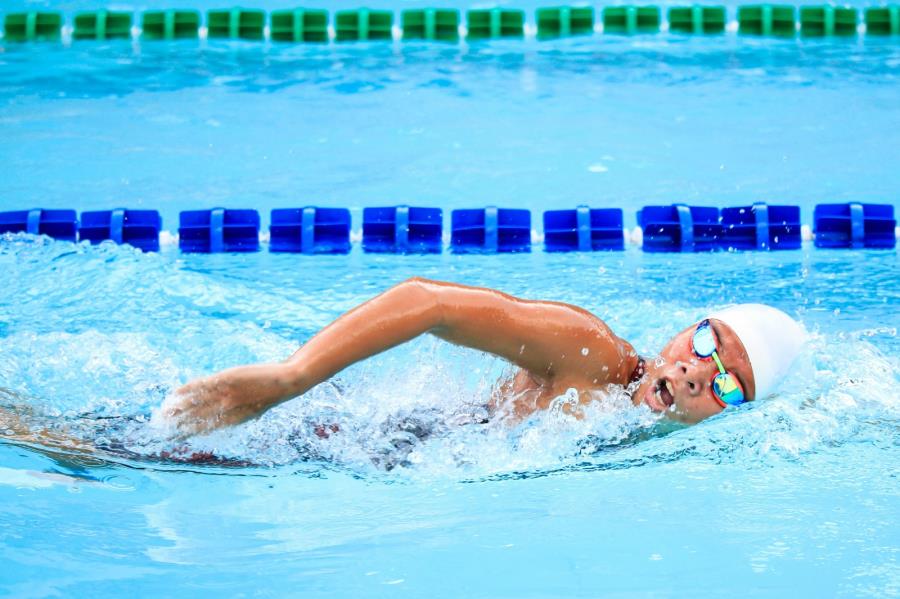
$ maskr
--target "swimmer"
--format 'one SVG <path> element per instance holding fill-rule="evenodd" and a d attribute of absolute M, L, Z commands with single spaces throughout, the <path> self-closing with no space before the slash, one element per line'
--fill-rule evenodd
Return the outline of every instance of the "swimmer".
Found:
<path fill-rule="evenodd" d="M 805 337 L 802 327 L 788 315 L 770 306 L 743 303 L 714 313 L 679 332 L 652 361 L 640 357 L 631 344 L 615 335 L 605 322 L 584 309 L 564 303 L 521 299 L 493 290 L 412 277 L 336 319 L 281 363 L 240 366 L 190 382 L 164 401 L 158 416 L 182 437 L 235 425 L 254 419 L 280 403 L 296 398 L 354 364 L 427 333 L 446 341 L 504 358 L 519 369 L 500 385 L 488 404 L 489 412 L 517 421 L 548 408 L 554 399 L 574 388 L 582 404 L 593 401 L 597 391 L 607 391 L 612 384 L 628 388 L 633 402 L 681 423 L 693 424 L 733 406 L 768 396 L 789 368 Z"/>

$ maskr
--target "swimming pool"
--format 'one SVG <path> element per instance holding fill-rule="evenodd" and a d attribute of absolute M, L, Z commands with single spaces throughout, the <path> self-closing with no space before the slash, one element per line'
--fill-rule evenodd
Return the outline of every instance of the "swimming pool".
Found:
<path fill-rule="evenodd" d="M 21 596 L 131 593 L 172 595 L 461 596 L 734 595 L 887 596 L 900 594 L 898 551 L 900 429 L 897 252 L 823 250 L 652 256 L 630 246 L 624 252 L 576 254 L 384 256 L 352 251 L 348 256 L 188 255 L 167 246 L 157 255 L 109 244 L 93 247 L 16 235 L 0 243 L 0 386 L 27 399 L 35 426 L 66 427 L 101 444 L 124 443 L 130 457 L 95 458 L 0 442 L 0 589 Z M 4 46 L 0 59 L 0 207 L 103 209 L 122 205 L 160 209 L 166 229 L 175 230 L 179 210 L 222 205 L 268 209 L 312 204 L 353 208 L 409 202 L 452 209 L 493 203 L 539 210 L 586 203 L 624 208 L 628 226 L 644 204 L 740 205 L 762 200 L 799 204 L 808 223 L 814 204 L 824 201 L 897 202 L 900 46 L 889 40 L 823 41 L 661 36 L 496 42 L 467 48 L 423 44 L 300 47 L 238 42 L 118 43 Z M 804 387 L 687 429 L 655 430 L 652 415 L 612 398 L 579 423 L 553 410 L 518 427 L 438 425 L 485 397 L 504 364 L 427 338 L 353 367 L 306 398 L 281 406 L 255 423 L 190 441 L 190 448 L 230 458 L 226 464 L 182 464 L 151 459 L 174 445 L 147 431 L 143 419 L 180 381 L 233 364 L 280 359 L 343 311 L 413 274 L 499 288 L 511 293 L 582 304 L 649 355 L 686 324 L 731 301 L 765 301 L 799 318 L 814 335 L 796 368 Z M 413 412 L 439 431 L 418 443 L 391 425 Z M 343 434 L 320 439 L 315 424 L 339 422 Z"/>

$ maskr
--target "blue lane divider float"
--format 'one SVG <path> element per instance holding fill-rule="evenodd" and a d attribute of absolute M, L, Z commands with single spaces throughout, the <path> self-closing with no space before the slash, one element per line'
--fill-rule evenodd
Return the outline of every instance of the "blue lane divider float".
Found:
<path fill-rule="evenodd" d="M 109 239 L 118 244 L 129 244 L 144 251 L 159 251 L 159 236 L 162 222 L 159 212 L 155 210 L 129 210 L 121 209 L 82 212 L 79 230 L 79 239 L 90 241 L 93 245 Z"/>
<path fill-rule="evenodd" d="M 544 241 L 546 251 L 551 252 L 615 250 L 624 250 L 623 210 L 617 208 L 611 209 L 593 209 L 581 204 L 575 210 L 555 210 L 545 211 L 543 215 Z"/>
<path fill-rule="evenodd" d="M 75 210 L 60 209 L 54 210 L 33 209 L 16 211 L 0 212 L 0 233 L 26 233 L 36 235 L 46 235 L 55 239 L 75 242 L 78 229 L 78 218 Z"/>
<path fill-rule="evenodd" d="M 718 249 L 722 228 L 719 219 L 719 209 L 714 207 L 688 206 L 684 204 L 675 204 L 670 206 L 647 206 L 638 211 L 637 216 L 638 223 L 643 231 L 643 250 L 647 252 L 685 252 L 708 251 Z"/>
<path fill-rule="evenodd" d="M 721 248 L 728 250 L 777 250 L 800 249 L 801 243 L 800 206 L 780 205 L 768 205 L 764 203 L 756 203 L 750 206 L 723 208 L 721 212 Z"/>
<path fill-rule="evenodd" d="M 180 215 L 179 238 L 179 246 L 182 252 L 208 253 L 239 252 L 253 252 L 259 250 L 259 238 L 260 220 L 259 213 L 252 209 L 232 209 L 216 208 L 209 210 L 182 211 Z"/>
<path fill-rule="evenodd" d="M 401 206 L 364 208 L 363 213 L 363 232 L 362 247 L 365 252 L 413 254 L 438 253 L 442 252 L 442 229 L 443 211 L 439 208 Z"/>
<path fill-rule="evenodd" d="M 488 253 L 531 252 L 531 212 L 526 209 L 505 209 L 491 206 L 486 208 L 453 210 L 451 218 L 451 250 L 456 253 Z"/>
<path fill-rule="evenodd" d="M 814 210 L 814 245 L 820 248 L 860 248 L 891 249 L 896 247 L 896 223 L 893 206 L 888 204 L 864 204 L 853 202 L 842 204 L 818 204 Z"/>
<path fill-rule="evenodd" d="M 350 235 L 351 221 L 350 211 L 345 208 L 323 208 L 308 206 L 303 208 L 272 209 L 270 220 L 270 240 L 269 249 L 273 252 L 287 252 L 309 254 L 347 254 L 351 249 Z"/>
<path fill-rule="evenodd" d="M 646 252 L 685 252 L 717 250 L 767 250 L 800 249 L 802 242 L 800 207 L 759 204 L 721 209 L 677 204 L 669 206 L 646 206 L 636 213 L 642 231 L 643 247 Z M 120 209 L 83 212 L 80 224 L 76 210 L 24 210 L 0 212 L 0 233 L 26 233 L 74 242 L 77 238 L 94 243 L 106 240 L 130 244 L 146 251 L 160 250 L 161 218 L 157 210 L 132 210 Z M 891 249 L 898 246 L 893 204 L 864 204 L 856 203 L 819 205 L 814 209 L 814 245 L 823 248 L 862 248 Z M 367 252 L 413 253 L 438 253 L 443 250 L 442 209 L 398 206 L 363 209 L 363 249 Z M 271 210 L 270 251 L 314 254 L 351 252 L 351 217 L 349 209 L 309 207 Z M 492 207 L 452 211 L 450 249 L 456 253 L 531 252 L 531 213 L 524 209 L 503 209 Z M 185 211 L 180 214 L 179 245 L 183 252 L 243 252 L 260 250 L 260 217 L 256 210 L 217 209 Z M 597 209 L 582 205 L 575 209 L 545 211 L 543 220 L 545 251 L 624 250 L 622 209 Z"/>

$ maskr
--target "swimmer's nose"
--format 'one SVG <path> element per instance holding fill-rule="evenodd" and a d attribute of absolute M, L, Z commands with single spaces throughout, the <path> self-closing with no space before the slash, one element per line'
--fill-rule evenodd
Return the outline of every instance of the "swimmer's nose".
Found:
<path fill-rule="evenodd" d="M 681 362 L 677 365 L 679 372 L 678 382 L 682 388 L 683 392 L 691 396 L 696 396 L 703 392 L 704 376 L 700 365 L 692 363 L 685 363 Z"/>

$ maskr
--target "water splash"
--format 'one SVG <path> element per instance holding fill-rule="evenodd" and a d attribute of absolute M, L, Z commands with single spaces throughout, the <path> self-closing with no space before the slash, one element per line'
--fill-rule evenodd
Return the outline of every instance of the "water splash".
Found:
<path fill-rule="evenodd" d="M 425 337 L 352 367 L 298 399 L 277 407 L 256 421 L 176 444 L 148 423 L 150 413 L 168 393 L 193 376 L 240 363 L 283 359 L 303 340 L 342 311 L 387 285 L 372 285 L 387 271 L 403 274 L 399 263 L 381 258 L 335 271 L 332 264 L 315 263 L 302 279 L 280 276 L 277 286 L 268 280 L 269 269 L 278 270 L 284 263 L 263 254 L 228 264 L 211 257 L 145 254 L 109 244 L 93 247 L 9 235 L 0 244 L 0 266 L 5 274 L 0 294 L 0 371 L 0 406 L 16 410 L 30 430 L 87 441 L 100 449 L 97 457 L 162 468 L 181 463 L 201 467 L 239 466 L 246 472 L 292 472 L 301 464 L 307 474 L 339 470 L 363 477 L 421 478 L 484 479 L 546 476 L 577 470 L 624 468 L 676 460 L 741 463 L 762 468 L 850 443 L 892 444 L 900 419 L 900 405 L 893 392 L 900 377 L 898 357 L 886 354 L 871 341 L 896 336 L 896 329 L 878 327 L 815 333 L 778 397 L 726 412 L 690 429 L 666 423 L 644 407 L 633 407 L 625 389 L 615 388 L 598 395 L 578 419 L 564 407 L 578 401 L 573 391 L 555 399 L 550 409 L 516 425 L 488 418 L 485 406 L 497 381 L 511 373 L 503 361 Z M 612 285 L 606 297 L 593 297 L 616 328 L 635 340 L 638 347 L 659 347 L 686 323 L 718 305 L 691 305 L 689 297 L 649 299 L 641 290 L 627 293 L 629 276 L 637 274 L 620 263 L 618 279 L 608 267 L 599 276 Z M 590 282 L 552 269 L 540 289 L 529 288 L 532 279 L 509 279 L 521 294 L 536 296 L 551 288 L 576 303 L 588 304 L 580 294 Z M 435 276 L 455 274 L 453 257 L 424 265 Z M 309 274 L 329 271 L 331 291 L 311 286 Z M 809 271 L 786 265 L 781 273 L 810 279 Z M 683 266 L 664 265 L 665 277 L 679 277 L 671 270 L 692 267 L 687 261 Z M 470 279 L 491 276 L 487 269 L 468 271 Z"/>

